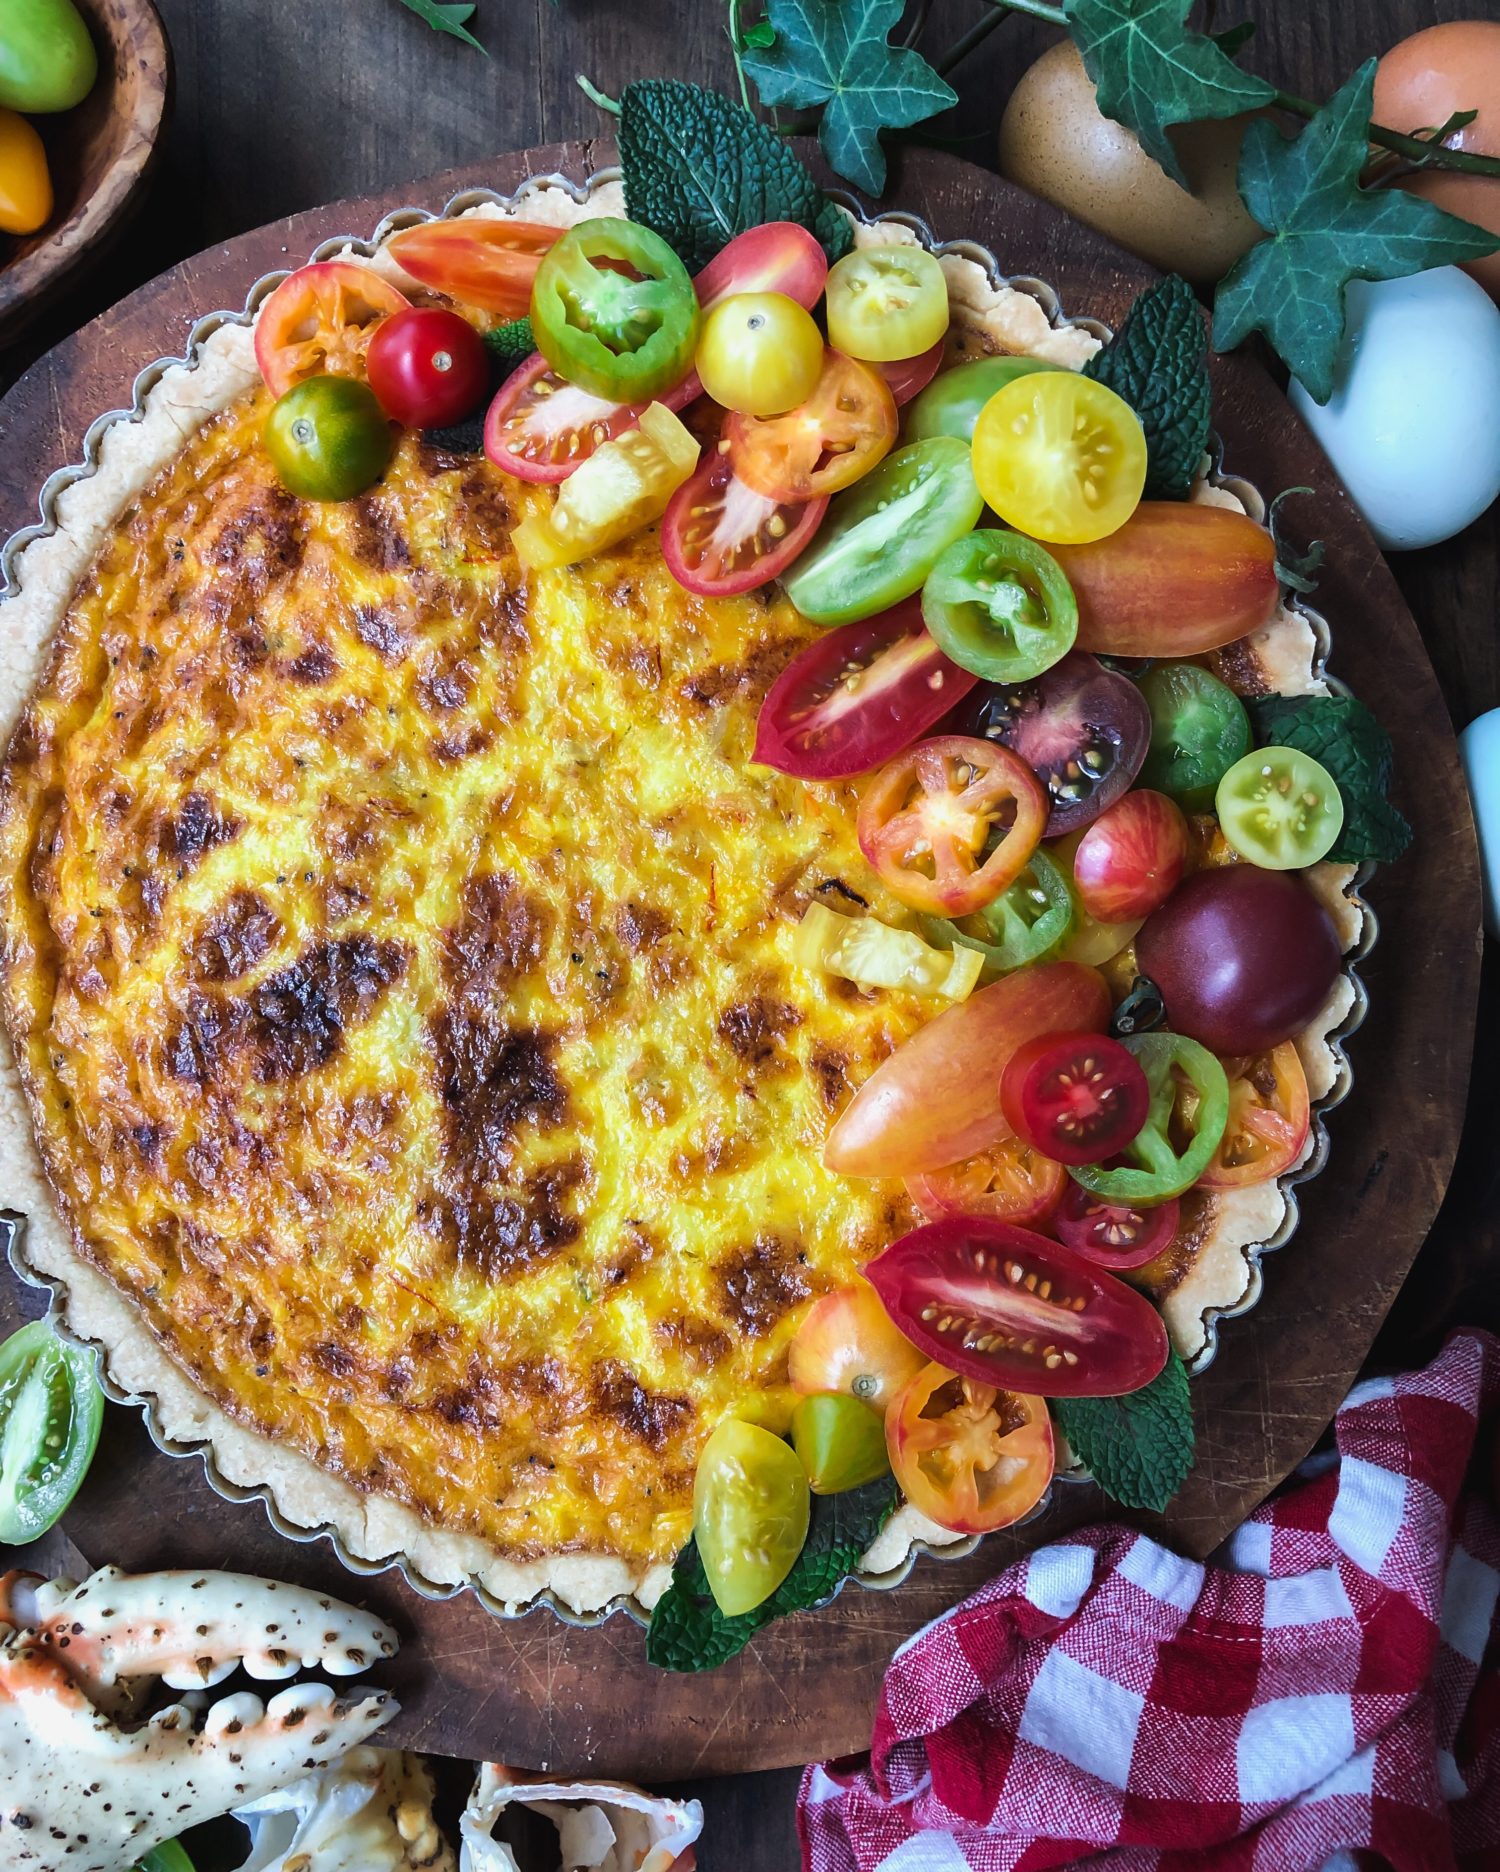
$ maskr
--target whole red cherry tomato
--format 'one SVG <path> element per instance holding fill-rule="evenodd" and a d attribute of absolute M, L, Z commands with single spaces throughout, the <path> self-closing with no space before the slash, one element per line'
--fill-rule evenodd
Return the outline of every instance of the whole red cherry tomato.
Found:
<path fill-rule="evenodd" d="M 440 308 L 407 308 L 382 321 L 371 340 L 367 355 L 368 380 L 388 416 L 412 428 L 436 428 L 459 422 L 478 408 L 488 392 L 490 375 L 487 354 L 479 334 L 459 314 Z"/>

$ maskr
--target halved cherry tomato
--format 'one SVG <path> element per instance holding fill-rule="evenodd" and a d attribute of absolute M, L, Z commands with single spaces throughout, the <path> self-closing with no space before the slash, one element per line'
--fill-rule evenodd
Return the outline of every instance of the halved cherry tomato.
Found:
<path fill-rule="evenodd" d="M 1266 1053 L 1223 1061 L 1229 1082 L 1229 1115 L 1223 1137 L 1208 1167 L 1199 1180 L 1201 1186 L 1213 1189 L 1237 1188 L 1271 1180 L 1293 1167 L 1302 1153 L 1310 1125 L 1310 1100 L 1305 1075 L 1295 1044 L 1287 1040 Z"/>
<path fill-rule="evenodd" d="M 694 1534 L 710 1590 L 721 1611 L 731 1618 L 751 1610 L 770 1596 L 788 1575 L 806 1539 L 810 1515 L 809 1483 L 796 1453 L 778 1436 L 757 1425 L 730 1417 L 719 1424 L 699 1455 L 694 1488 Z"/>
<path fill-rule="evenodd" d="M 808 311 L 786 295 L 775 293 L 738 293 L 727 296 L 704 316 L 696 354 L 696 369 L 706 394 L 720 406 L 756 417 L 775 417 L 802 405 L 814 392 L 820 375 L 824 345 L 820 329 Z"/>
<path fill-rule="evenodd" d="M 1183 876 L 1190 850 L 1190 837 L 1186 820 L 1178 807 L 1162 793 L 1139 788 L 1127 793 L 1086 828 L 1074 854 L 1073 875 L 1077 895 L 1086 913 L 1100 923 L 1120 923 L 1147 916 L 1167 900 Z"/>
<path fill-rule="evenodd" d="M 875 1072 L 841 1114 L 824 1145 L 824 1164 L 837 1173 L 869 1177 L 909 1176 L 962 1162 L 1010 1135 L 996 1092 L 996 1076 L 1019 1045 L 1041 1033 L 1106 1029 L 1112 1000 L 1101 976 L 1094 970 L 1069 962 L 1051 962 L 1009 974 L 923 1025 Z"/>
<path fill-rule="evenodd" d="M 924 1362 L 923 1356 L 899 1332 L 872 1288 L 861 1279 L 850 1287 L 820 1297 L 803 1319 L 788 1351 L 788 1378 L 795 1391 L 804 1396 L 833 1393 L 848 1394 L 881 1411 Z"/>
<path fill-rule="evenodd" d="M 1090 1193 L 1069 1178 L 1068 1187 L 1051 1219 L 1051 1230 L 1063 1244 L 1094 1263 L 1115 1272 L 1141 1267 L 1161 1253 L 1177 1234 L 1181 1204 L 1175 1199 L 1147 1208 L 1112 1202 Z"/>
<path fill-rule="evenodd" d="M 1016 1135 L 1062 1165 L 1096 1163 L 1123 1150 L 1138 1135 L 1150 1109 L 1150 1092 L 1144 1070 L 1119 1041 L 1092 1033 L 1045 1034 L 1021 1046 L 1007 1063 L 1000 1081 L 1001 1106 Z"/>
<path fill-rule="evenodd" d="M 436 307 L 412 307 L 381 322 L 370 341 L 366 362 L 370 384 L 387 416 L 410 427 L 438 428 L 459 422 L 476 411 L 489 392 L 490 365 L 483 343 L 475 329 L 456 313 Z"/>
<path fill-rule="evenodd" d="M 534 281 L 542 259 L 565 231 L 559 226 L 475 215 L 429 221 L 396 232 L 387 243 L 388 251 L 403 269 L 422 284 L 457 301 L 513 320 L 527 313 Z"/>
<path fill-rule="evenodd" d="M 1022 374 L 996 392 L 981 412 L 973 433 L 974 471 L 988 506 L 1018 530 L 1046 542 L 1094 541 L 1113 533 L 1126 521 L 1139 502 L 1146 475 L 1147 449 L 1141 422 L 1129 404 L 1102 383 L 1071 371 Z"/>
<path fill-rule="evenodd" d="M 830 271 L 826 291 L 826 316 L 831 343 L 851 356 L 877 362 L 909 358 L 925 352 L 945 337 L 950 320 L 946 278 L 937 257 L 918 245 L 903 243 L 857 249 L 841 258 Z"/>
<path fill-rule="evenodd" d="M 799 652 L 770 689 L 760 711 L 753 760 L 808 780 L 843 778 L 870 771 L 928 732 L 977 680 L 950 662 L 922 628 L 919 600 L 910 600 L 866 621 L 829 632 Z M 667 541 L 674 540 L 673 511 L 669 509 L 662 542 L 669 564 L 679 579 Z M 699 484 L 701 473 L 674 499 L 674 507 Z"/>
<path fill-rule="evenodd" d="M 827 511 L 827 499 L 785 504 L 756 493 L 736 475 L 726 443 L 707 449 L 694 475 L 673 497 L 662 523 L 661 550 L 670 573 L 685 590 L 704 596 L 728 596 L 754 590 L 780 575 L 810 542 Z"/>
<path fill-rule="evenodd" d="M 911 358 L 882 362 L 877 366 L 891 391 L 898 408 L 904 407 L 921 393 L 936 375 L 942 363 L 946 346 L 946 338 L 939 338 L 929 349 Z"/>
<path fill-rule="evenodd" d="M 332 261 L 310 264 L 294 271 L 278 285 L 261 307 L 255 323 L 255 359 L 268 388 L 278 398 L 299 381 L 319 374 L 363 378 L 367 348 L 379 321 L 410 306 L 405 296 L 371 269 L 351 262 Z"/>
<path fill-rule="evenodd" d="M 914 1376 L 887 1410 L 886 1436 L 891 1465 L 908 1501 L 937 1525 L 958 1533 L 987 1533 L 1013 1524 L 1031 1511 L 1045 1494 L 1055 1468 L 1054 1438 L 1048 1409 L 1041 1397 L 1007 1391 L 959 1376 L 940 1364 L 930 1363 Z"/>
<path fill-rule="evenodd" d="M 860 802 L 856 828 L 861 849 L 894 894 L 915 909 L 952 918 L 976 911 L 1010 885 L 1026 865 L 1046 828 L 1047 796 L 1030 768 L 1003 745 L 962 736 L 943 736 L 924 741 L 884 767 L 867 786 Z"/>
<path fill-rule="evenodd" d="M 726 427 L 737 473 L 754 489 L 777 500 L 805 500 L 833 493 L 854 483 L 888 453 L 897 436 L 898 420 L 894 396 L 876 369 L 828 348 L 816 390 L 807 402 L 785 415 L 760 420 L 731 411 Z"/>
<path fill-rule="evenodd" d="M 1149 1383 L 1165 1365 L 1169 1342 L 1160 1316 L 1141 1295 L 1066 1248 L 1034 1232 L 995 1219 L 953 1218 L 913 1230 L 868 1264 L 865 1273 L 901 1331 L 931 1357 L 974 1381 L 1054 1397 L 1122 1395 Z"/>
<path fill-rule="evenodd" d="M 1061 1164 L 1042 1154 L 1019 1137 L 1010 1136 L 958 1164 L 905 1178 L 907 1193 L 926 1219 L 936 1221 L 954 1215 L 993 1217 L 1019 1224 L 1038 1222 L 1047 1217 L 1072 1185 Z"/>
<path fill-rule="evenodd" d="M 890 1472 L 881 1413 L 847 1393 L 809 1394 L 800 1398 L 791 1415 L 791 1441 L 815 1495 L 831 1495 L 857 1488 Z"/>
<path fill-rule="evenodd" d="M 1116 657 L 1182 658 L 1222 647 L 1264 626 L 1275 613 L 1280 594 L 1272 535 L 1246 515 L 1226 508 L 1178 502 L 1144 501 L 1116 532 L 1094 543 L 1050 546 L 1072 585 L 1079 608 L 1078 648 Z"/>
<path fill-rule="evenodd" d="M 525 481 L 550 484 L 564 481 L 601 446 L 635 428 L 646 405 L 614 402 L 594 396 L 559 377 L 538 352 L 519 365 L 496 393 L 485 422 L 485 451 L 492 462 Z M 694 378 L 658 399 L 669 410 L 678 411 L 698 393 Z"/>

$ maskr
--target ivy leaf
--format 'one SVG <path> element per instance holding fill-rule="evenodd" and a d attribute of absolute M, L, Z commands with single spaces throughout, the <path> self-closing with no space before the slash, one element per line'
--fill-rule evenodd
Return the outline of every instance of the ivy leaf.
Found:
<path fill-rule="evenodd" d="M 1228 350 L 1259 329 L 1318 404 L 1330 400 L 1344 324 L 1345 287 L 1353 279 L 1394 279 L 1445 264 L 1471 261 L 1500 250 L 1500 239 L 1400 189 L 1361 189 L 1358 177 L 1367 158 L 1375 63 L 1372 57 L 1294 139 L 1287 139 L 1272 123 L 1259 118 L 1245 128 L 1238 182 L 1247 210 L 1267 234 L 1232 269 L 1217 291 L 1213 337 L 1217 350 Z"/>
<path fill-rule="evenodd" d="M 766 19 L 757 22 L 741 33 L 739 44 L 741 50 L 765 50 L 774 45 L 776 37 L 774 28 Z"/>
<path fill-rule="evenodd" d="M 749 51 L 742 61 L 767 106 L 824 107 L 818 140 L 835 172 L 875 196 L 885 185 L 886 163 L 879 141 L 880 130 L 912 125 L 957 102 L 956 93 L 916 51 L 889 46 L 888 35 L 903 13 L 903 0 L 768 0 L 767 17 L 776 37 L 774 47 Z"/>
<path fill-rule="evenodd" d="M 489 56 L 485 47 L 464 25 L 475 13 L 476 7 L 472 0 L 400 0 L 402 4 L 436 31 L 452 36 Z"/>
<path fill-rule="evenodd" d="M 1271 696 L 1249 702 L 1247 706 L 1261 744 L 1294 747 L 1320 762 L 1336 780 L 1345 808 L 1344 824 L 1328 856 L 1337 862 L 1393 862 L 1403 854 L 1413 837 L 1410 825 L 1386 797 L 1394 764 L 1391 740 L 1369 709 L 1354 696 Z"/>
<path fill-rule="evenodd" d="M 1137 296 L 1114 339 L 1084 365 L 1084 372 L 1117 393 L 1136 411 L 1144 430 L 1149 454 L 1145 493 L 1151 499 L 1185 499 L 1208 441 L 1211 417 L 1211 388 L 1206 365 L 1206 341 L 1201 310 L 1191 287 L 1180 276 L 1170 275 Z"/>
<path fill-rule="evenodd" d="M 1192 1469 L 1195 1451 L 1195 1434 L 1186 1368 L 1176 1353 L 1171 1351 L 1163 1371 L 1146 1387 L 1123 1397 L 1057 1399 L 1053 1407 L 1069 1444 L 1103 1490 L 1121 1505 L 1162 1512 Z"/>
<path fill-rule="evenodd" d="M 1184 189 L 1189 184 L 1167 130 L 1182 122 L 1228 118 L 1269 103 L 1276 95 L 1274 86 L 1237 66 L 1220 42 L 1185 25 L 1193 0 L 1064 0 L 1067 23 L 1095 88 L 1100 110 L 1134 132 L 1145 151 Z"/>

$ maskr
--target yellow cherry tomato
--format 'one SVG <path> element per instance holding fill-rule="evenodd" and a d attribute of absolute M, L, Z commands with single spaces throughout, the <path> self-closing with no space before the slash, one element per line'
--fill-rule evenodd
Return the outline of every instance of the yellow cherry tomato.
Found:
<path fill-rule="evenodd" d="M 840 352 L 870 362 L 891 362 L 916 357 L 942 340 L 950 323 L 946 280 L 937 258 L 921 247 L 903 244 L 857 250 L 845 256 L 829 272 L 826 290 L 829 342 Z"/>
<path fill-rule="evenodd" d="M 734 294 L 715 305 L 705 318 L 695 361 L 705 392 L 721 406 L 758 418 L 782 415 L 808 401 L 816 388 L 823 365 L 824 339 L 810 313 L 792 298 L 776 292 Z"/>
<path fill-rule="evenodd" d="M 1130 405 L 1102 384 L 1067 370 L 1022 375 L 996 393 L 980 413 L 973 436 L 973 469 L 986 503 L 1014 528 L 1042 541 L 1069 544 L 1091 542 L 1116 532 L 1135 511 L 1144 487 L 1148 455 L 1142 425 Z"/>
<path fill-rule="evenodd" d="M 17 235 L 32 234 L 44 225 L 53 212 L 53 196 L 44 145 L 33 125 L 13 110 L 0 108 L 0 230 Z"/>

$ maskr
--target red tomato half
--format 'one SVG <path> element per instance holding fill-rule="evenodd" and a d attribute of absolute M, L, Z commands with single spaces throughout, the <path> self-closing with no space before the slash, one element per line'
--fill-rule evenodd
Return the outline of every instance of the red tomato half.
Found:
<path fill-rule="evenodd" d="M 1043 1155 L 1020 1138 L 1012 1135 L 958 1164 L 906 1178 L 907 1193 L 926 1219 L 937 1221 L 953 1215 L 993 1217 L 1019 1224 L 1037 1222 L 1051 1214 L 1072 1183 L 1061 1164 Z"/>
<path fill-rule="evenodd" d="M 754 492 L 735 473 L 727 447 L 706 447 L 697 470 L 672 498 L 662 522 L 661 549 L 670 573 L 687 591 L 706 596 L 727 596 L 751 591 L 780 575 L 810 542 L 827 509 L 827 499 L 785 504 Z"/>
<path fill-rule="evenodd" d="M 527 313 L 533 284 L 542 260 L 563 232 L 561 227 L 518 220 L 470 215 L 421 223 L 393 234 L 387 246 L 392 256 L 413 279 L 455 300 L 513 320 Z"/>
<path fill-rule="evenodd" d="M 1108 1036 L 1085 1032 L 1041 1035 L 1018 1048 L 1005 1067 L 999 1084 L 1002 1109 L 1014 1132 L 1038 1151 L 1064 1165 L 1094 1164 L 1119 1154 L 1139 1134 L 1150 1109 L 1150 1090 L 1144 1071 L 1128 1049 Z"/>
<path fill-rule="evenodd" d="M 605 441 L 637 427 L 644 405 L 621 404 L 599 398 L 561 379 L 538 353 L 519 364 L 495 395 L 485 422 L 485 451 L 493 463 L 523 480 L 536 483 L 561 483 Z M 697 394 L 696 378 L 692 377 L 659 399 L 668 409 L 679 410 Z"/>
<path fill-rule="evenodd" d="M 473 413 L 485 398 L 491 378 L 488 357 L 479 335 L 460 315 L 442 308 L 411 308 L 395 313 L 378 325 L 366 355 L 370 386 L 388 416 L 412 428 L 435 428 L 457 423 Z"/>
<path fill-rule="evenodd" d="M 300 381 L 320 373 L 360 378 L 365 375 L 365 354 L 379 321 L 410 306 L 404 295 L 371 269 L 351 262 L 320 262 L 299 268 L 280 283 L 263 304 L 256 319 L 254 347 L 257 364 L 269 389 L 278 398 Z"/>
<path fill-rule="evenodd" d="M 1085 911 L 1099 923 L 1118 923 L 1146 917 L 1166 901 L 1181 880 L 1190 851 L 1190 832 L 1180 808 L 1165 795 L 1146 788 L 1127 792 L 1086 829 L 1074 855 L 1074 882 Z"/>
<path fill-rule="evenodd" d="M 1163 1251 L 1175 1237 L 1180 1220 L 1180 1204 L 1176 1198 L 1146 1209 L 1111 1203 L 1088 1192 L 1071 1180 L 1049 1224 L 1060 1241 L 1087 1259 L 1114 1272 L 1142 1267 Z"/>
<path fill-rule="evenodd" d="M 918 597 L 867 620 L 825 633 L 796 656 L 773 685 L 760 710 L 753 760 L 805 779 L 830 780 L 865 773 L 887 761 L 925 734 L 978 680 L 950 661 L 923 628 Z M 671 508 L 662 544 L 672 565 L 669 547 Z"/>
<path fill-rule="evenodd" d="M 947 337 L 939 340 L 928 350 L 910 358 L 880 363 L 876 365 L 891 391 L 898 408 L 910 402 L 932 381 L 942 363 Z"/>
<path fill-rule="evenodd" d="M 815 236 L 798 224 L 783 221 L 761 224 L 733 238 L 695 277 L 694 289 L 704 314 L 719 300 L 734 294 L 773 292 L 786 295 L 811 312 L 823 295 L 828 273 L 828 260 Z"/>
<path fill-rule="evenodd" d="M 1061 960 L 1015 971 L 923 1025 L 875 1072 L 841 1114 L 824 1145 L 824 1165 L 837 1173 L 868 1177 L 911 1176 L 963 1162 L 1010 1134 L 996 1091 L 996 1074 L 1020 1045 L 1041 1033 L 1106 1029 L 1112 1001 L 1103 978 L 1094 969 Z"/>
<path fill-rule="evenodd" d="M 974 1382 L 1051 1397 L 1121 1395 L 1141 1388 L 1159 1373 L 1167 1360 L 1168 1341 L 1161 1317 L 1144 1297 L 1063 1246 L 1032 1232 L 998 1220 L 955 1218 L 917 1228 L 887 1249 L 863 1270 L 902 1333 L 933 1359 Z"/>

